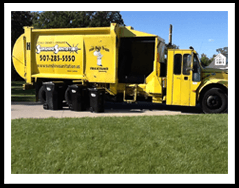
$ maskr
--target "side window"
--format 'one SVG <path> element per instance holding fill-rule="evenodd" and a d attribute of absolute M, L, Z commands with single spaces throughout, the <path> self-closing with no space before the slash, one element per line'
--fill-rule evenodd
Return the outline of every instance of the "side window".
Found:
<path fill-rule="evenodd" d="M 199 63 L 196 55 L 194 55 L 193 64 L 193 73 L 198 73 L 199 71 Z"/>
<path fill-rule="evenodd" d="M 190 75 L 190 72 L 186 70 L 188 69 L 186 68 L 191 68 L 191 55 L 189 54 L 184 54 L 183 57 L 183 74 L 186 75 Z"/>
<path fill-rule="evenodd" d="M 176 75 L 180 75 L 181 74 L 181 70 L 182 56 L 181 54 L 175 54 L 174 57 L 174 74 Z"/>
<path fill-rule="evenodd" d="M 198 58 L 196 54 L 194 54 L 193 63 L 193 81 L 195 82 L 199 82 L 200 80 L 200 76 L 201 78 L 200 74 L 201 70 L 200 69 Z"/>

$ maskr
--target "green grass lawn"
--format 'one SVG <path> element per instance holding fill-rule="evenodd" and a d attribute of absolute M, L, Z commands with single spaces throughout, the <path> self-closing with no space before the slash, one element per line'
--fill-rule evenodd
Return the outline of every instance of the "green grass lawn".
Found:
<path fill-rule="evenodd" d="M 199 115 L 152 116 L 124 117 L 70 118 L 56 119 L 58 118 L 36 119 L 18 119 L 12 120 L 11 129 L 11 174 L 56 174 L 60 173 L 67 174 L 154 174 L 206 174 L 215 173 L 224 174 L 228 173 L 228 114 L 201 114 Z"/>
<path fill-rule="evenodd" d="M 20 101 L 31 102 L 35 102 L 35 89 L 23 90 L 22 85 L 26 82 L 24 81 L 12 81 L 11 84 L 11 101 Z"/>

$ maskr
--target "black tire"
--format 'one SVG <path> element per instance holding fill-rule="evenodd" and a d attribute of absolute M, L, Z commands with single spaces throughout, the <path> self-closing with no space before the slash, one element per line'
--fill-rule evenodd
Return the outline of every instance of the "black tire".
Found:
<path fill-rule="evenodd" d="M 42 85 L 38 93 L 38 95 L 39 99 L 42 104 L 46 103 L 46 94 L 45 87 Z"/>
<path fill-rule="evenodd" d="M 92 114 L 94 111 L 93 107 L 90 107 L 89 109 Z"/>
<path fill-rule="evenodd" d="M 211 89 L 205 92 L 201 102 L 201 107 L 204 113 L 222 113 L 226 111 L 228 107 L 228 100 L 227 95 L 222 89 L 218 88 L 211 88 Z"/>
<path fill-rule="evenodd" d="M 68 87 L 65 92 L 65 97 L 66 103 L 70 106 L 72 103 L 70 92 L 70 88 Z"/>

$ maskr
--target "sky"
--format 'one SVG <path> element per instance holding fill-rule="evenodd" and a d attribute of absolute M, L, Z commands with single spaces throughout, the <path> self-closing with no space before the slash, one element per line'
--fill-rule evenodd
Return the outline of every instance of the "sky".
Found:
<path fill-rule="evenodd" d="M 136 30 L 157 35 L 165 40 L 165 43 L 168 43 L 169 25 L 172 24 L 173 26 L 172 39 L 173 44 L 176 44 L 181 49 L 189 49 L 190 45 L 197 51 L 200 56 L 202 53 L 206 54 L 209 58 L 213 56 L 213 54 L 218 54 L 215 49 L 226 47 L 228 47 L 228 11 L 120 11 L 121 14 L 124 21 L 125 25 L 131 26 Z"/>

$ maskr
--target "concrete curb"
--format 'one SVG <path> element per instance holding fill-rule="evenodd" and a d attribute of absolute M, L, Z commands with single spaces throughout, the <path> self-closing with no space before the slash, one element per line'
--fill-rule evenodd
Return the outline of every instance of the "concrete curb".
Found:
<path fill-rule="evenodd" d="M 106 102 L 105 107 L 105 113 L 92 113 L 88 111 L 77 112 L 69 110 L 69 108 L 64 106 L 62 110 L 44 110 L 42 104 L 38 102 L 11 102 L 11 119 L 26 118 L 47 118 L 52 117 L 56 118 L 73 117 L 89 117 L 112 116 L 128 116 L 163 115 L 180 115 L 197 114 L 201 113 L 199 107 L 187 107 L 171 106 L 167 106 L 164 104 L 154 104 L 145 102 L 141 102 L 137 104 L 115 103 Z"/>

